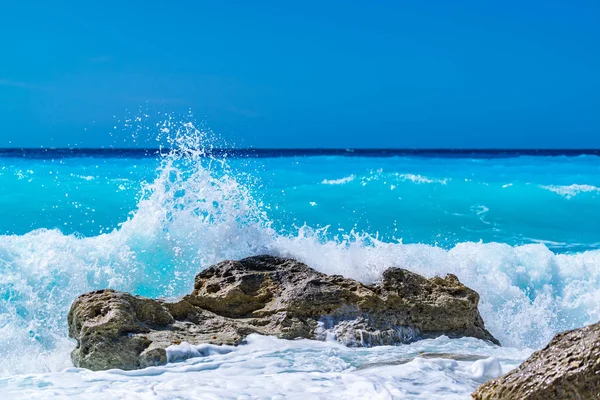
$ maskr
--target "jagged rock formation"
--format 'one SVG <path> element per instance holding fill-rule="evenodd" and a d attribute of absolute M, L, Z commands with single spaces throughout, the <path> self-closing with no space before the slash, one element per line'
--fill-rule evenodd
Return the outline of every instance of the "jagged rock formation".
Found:
<path fill-rule="evenodd" d="M 70 336 L 78 341 L 71 357 L 76 366 L 97 370 L 112 368 L 133 369 L 162 364 L 167 361 L 166 347 L 186 341 L 192 344 L 239 344 L 248 334 L 255 333 L 286 338 L 335 339 L 350 346 L 381 345 L 404 343 L 423 338 L 444 335 L 452 337 L 469 336 L 500 344 L 485 328 L 477 308 L 479 297 L 477 293 L 460 283 L 454 275 L 429 279 L 400 268 L 391 268 L 385 271 L 381 282 L 371 286 L 337 275 L 330 276 L 316 271 L 299 261 L 269 256 L 256 256 L 237 261 L 224 261 L 205 270 L 196 276 L 194 291 L 175 302 L 150 299 L 110 290 L 101 290 L 82 295 L 72 305 L 68 318 Z"/>
<path fill-rule="evenodd" d="M 511 400 L 516 399 L 539 400 L 569 399 L 576 400 L 585 400 L 600 399 L 600 322 L 586 327 L 557 334 L 544 349 L 538 351 L 517 368 L 497 379 L 487 382 L 479 387 L 472 396 L 475 400 Z"/>

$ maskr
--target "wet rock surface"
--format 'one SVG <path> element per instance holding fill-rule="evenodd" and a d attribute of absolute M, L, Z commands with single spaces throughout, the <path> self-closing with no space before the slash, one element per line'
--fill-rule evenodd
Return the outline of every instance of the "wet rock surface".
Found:
<path fill-rule="evenodd" d="M 600 399 L 600 322 L 586 327 L 557 334 L 545 348 L 536 352 L 520 366 L 500 378 L 487 382 L 479 387 L 471 396 L 477 400 L 510 400 L 517 399 L 540 400 L 565 399 L 577 400 Z"/>
<path fill-rule="evenodd" d="M 69 335 L 77 340 L 77 348 L 71 353 L 75 366 L 97 370 L 116 368 L 129 370 L 167 363 L 167 346 L 184 342 L 192 344 L 238 344 L 249 334 L 256 333 L 288 339 L 303 338 L 323 340 L 334 339 L 351 346 L 369 346 L 405 343 L 424 338 L 446 335 L 450 337 L 469 336 L 500 344 L 485 328 L 477 308 L 479 295 L 465 286 L 453 275 L 428 279 L 400 268 L 391 268 L 385 271 L 381 282 L 375 285 L 367 285 L 336 275 L 323 274 L 296 260 L 269 256 L 256 256 L 237 261 L 224 261 L 206 269 L 196 276 L 193 293 L 174 302 L 145 298 L 108 289 L 83 294 L 74 302 L 68 315 Z"/>

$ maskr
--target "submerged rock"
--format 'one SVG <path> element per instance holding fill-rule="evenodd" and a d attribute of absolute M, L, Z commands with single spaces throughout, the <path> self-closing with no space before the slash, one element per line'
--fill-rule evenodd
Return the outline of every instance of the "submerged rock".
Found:
<path fill-rule="evenodd" d="M 194 344 L 238 344 L 249 334 L 256 333 L 288 339 L 303 338 L 338 341 L 351 346 L 387 345 L 411 342 L 418 339 L 446 335 L 450 337 L 469 336 L 500 344 L 485 328 L 477 308 L 479 297 L 477 293 L 460 283 L 454 275 L 429 279 L 400 268 L 391 268 L 385 271 L 381 282 L 370 286 L 339 276 L 320 273 L 295 260 L 268 256 L 256 256 L 237 261 L 223 261 L 203 271 L 196 276 L 193 293 L 173 302 L 145 298 L 107 289 L 84 294 L 73 303 L 68 317 L 70 337 L 77 339 L 77 348 L 71 353 L 75 366 L 98 370 L 113 368 L 134 369 L 163 364 L 167 361 L 166 347 L 184 342 Z"/>
<path fill-rule="evenodd" d="M 600 322 L 586 327 L 557 334 L 545 348 L 536 352 L 520 366 L 501 377 L 483 384 L 473 393 L 472 397 L 477 400 L 508 400 L 516 399 L 539 400 L 564 399 L 583 400 L 600 399 Z"/>

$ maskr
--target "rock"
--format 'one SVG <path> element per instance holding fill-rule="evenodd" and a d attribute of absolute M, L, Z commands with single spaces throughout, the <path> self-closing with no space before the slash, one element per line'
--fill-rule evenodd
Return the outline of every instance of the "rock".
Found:
<path fill-rule="evenodd" d="M 557 334 L 545 348 L 536 352 L 520 366 L 501 377 L 483 384 L 473 393 L 472 398 L 479 400 L 496 400 L 521 399 L 536 400 L 571 399 L 575 400 L 600 399 L 600 322 L 586 327 Z"/>
<path fill-rule="evenodd" d="M 337 275 L 330 276 L 316 271 L 298 261 L 270 256 L 256 256 L 237 261 L 224 261 L 205 270 L 196 276 L 193 293 L 173 302 L 145 298 L 107 289 L 84 294 L 73 303 L 68 317 L 70 337 L 77 339 L 77 348 L 71 353 L 75 366 L 98 370 L 111 368 L 134 369 L 166 363 L 167 357 L 165 349 L 172 344 L 186 343 L 238 344 L 249 334 L 256 333 L 288 339 L 303 338 L 323 340 L 332 338 L 351 346 L 391 345 L 442 335 L 453 337 L 469 336 L 500 344 L 485 328 L 477 308 L 479 297 L 477 293 L 461 284 L 454 275 L 429 279 L 400 268 L 391 268 L 385 271 L 381 282 L 371 286 Z"/>

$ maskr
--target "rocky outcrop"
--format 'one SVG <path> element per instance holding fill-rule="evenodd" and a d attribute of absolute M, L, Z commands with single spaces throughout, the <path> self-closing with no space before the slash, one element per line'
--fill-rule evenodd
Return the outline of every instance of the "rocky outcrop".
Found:
<path fill-rule="evenodd" d="M 471 397 L 478 400 L 511 400 L 516 399 L 539 400 L 568 399 L 577 400 L 600 399 L 600 322 L 583 328 L 557 334 L 545 348 L 536 352 L 520 366 L 501 377 L 481 385 Z"/>
<path fill-rule="evenodd" d="M 82 295 L 72 305 L 68 318 L 70 337 L 77 339 L 77 348 L 71 353 L 75 366 L 98 370 L 112 368 L 135 369 L 167 362 L 166 347 L 180 343 L 239 344 L 248 334 L 255 333 L 286 338 L 334 339 L 351 346 L 366 346 L 405 343 L 421 338 L 445 335 L 452 337 L 469 336 L 500 344 L 485 328 L 477 308 L 479 297 L 477 293 L 461 284 L 454 275 L 429 279 L 400 268 L 386 269 L 380 283 L 370 286 L 339 276 L 320 273 L 295 260 L 268 256 L 256 256 L 237 261 L 224 261 L 201 272 L 196 278 L 193 292 L 174 302 L 150 299 L 110 290 L 96 291 Z"/>

